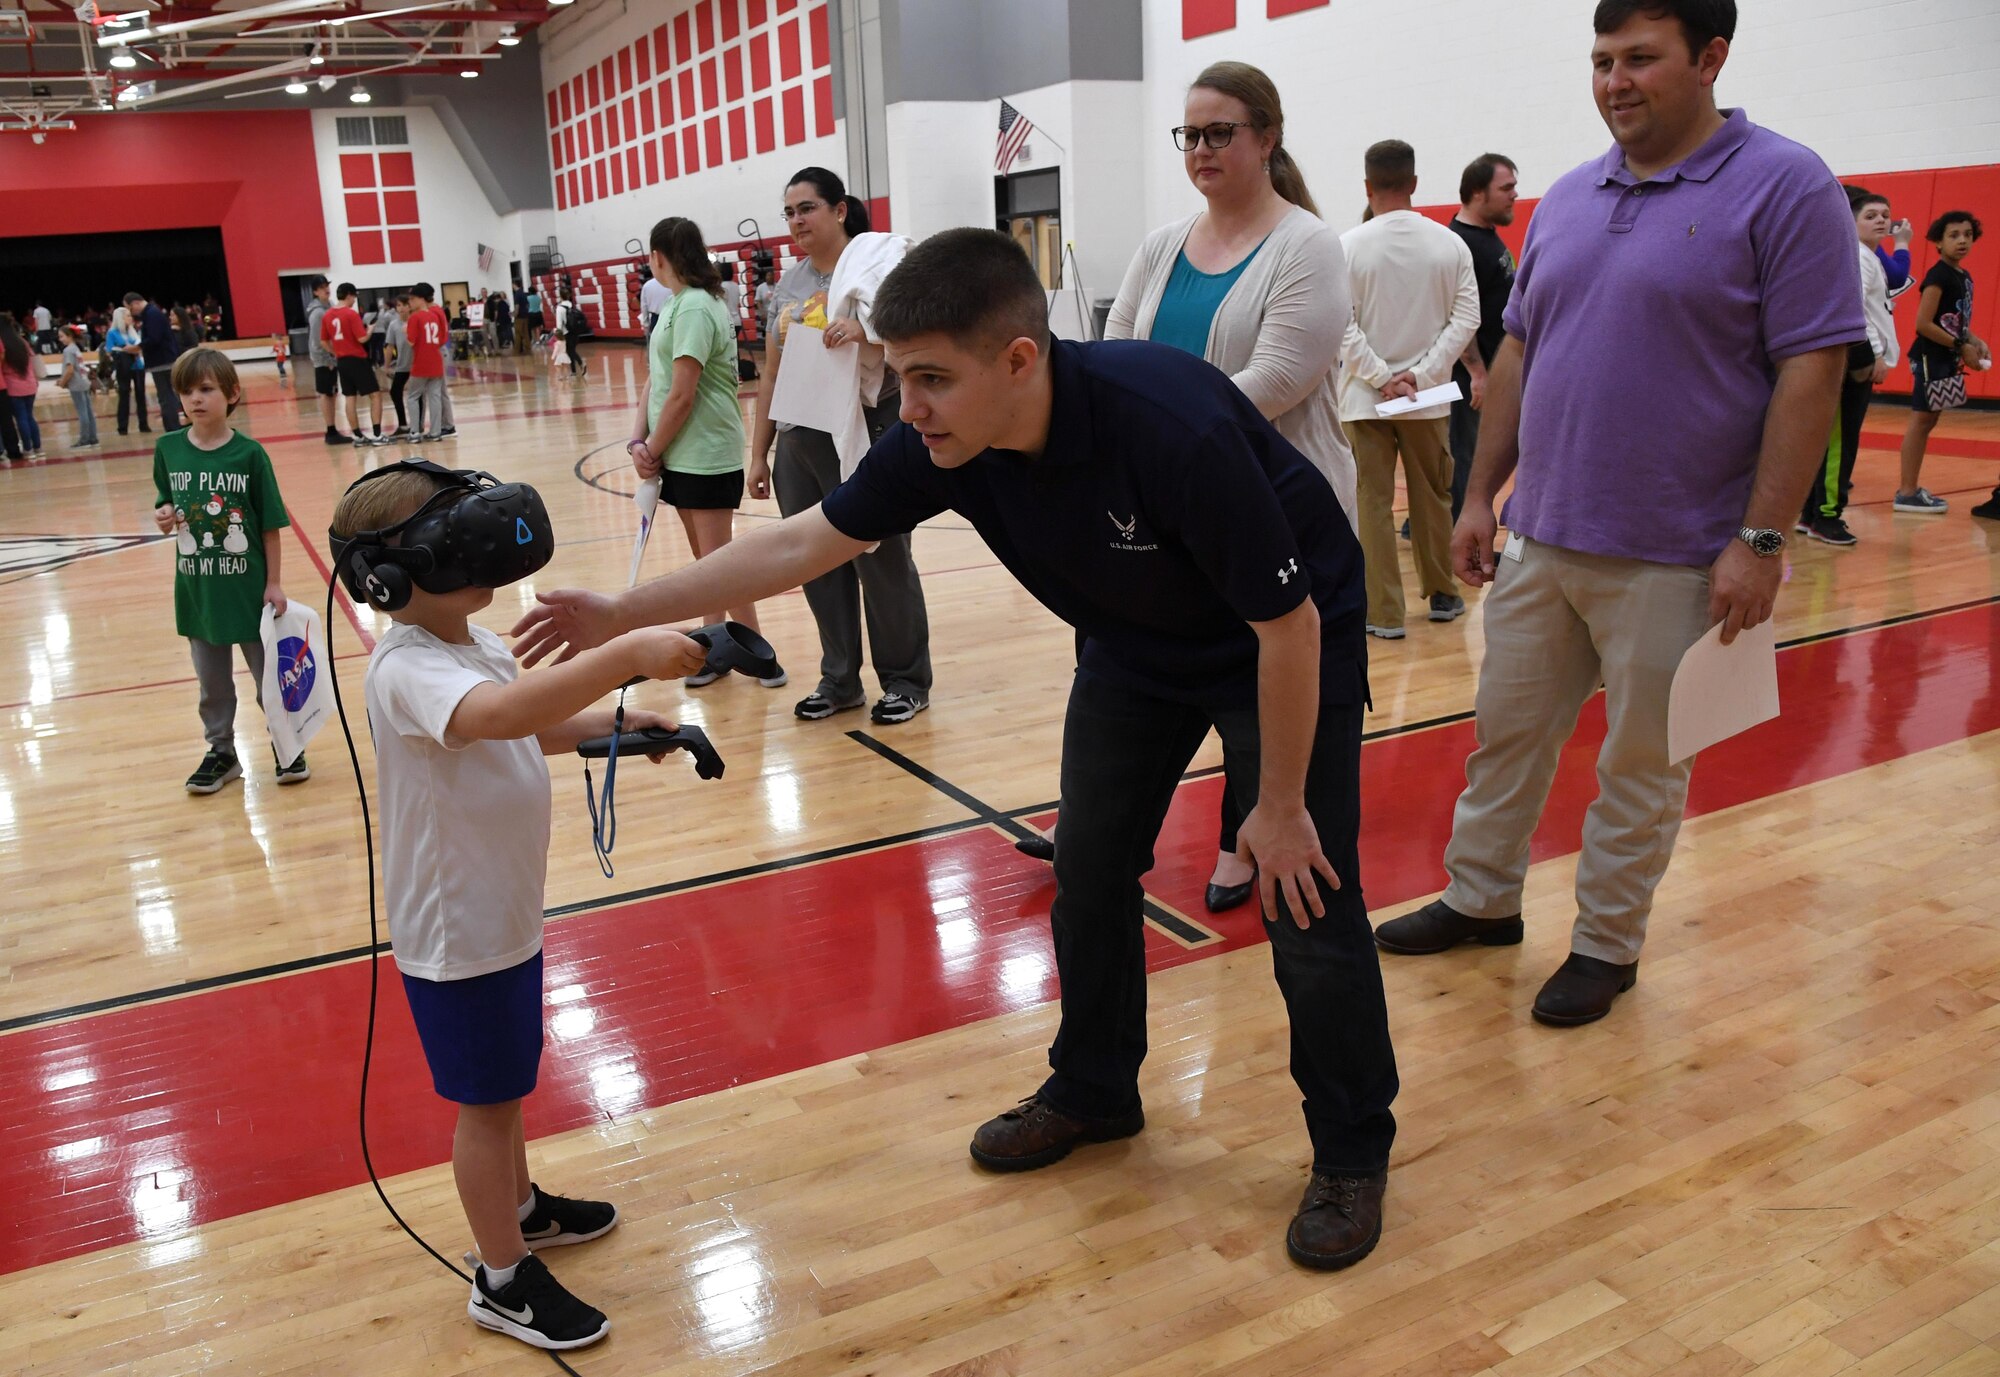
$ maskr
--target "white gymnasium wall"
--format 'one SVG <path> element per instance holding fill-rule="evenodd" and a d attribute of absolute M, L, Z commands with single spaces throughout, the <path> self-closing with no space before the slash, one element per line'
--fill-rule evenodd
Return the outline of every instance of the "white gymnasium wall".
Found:
<path fill-rule="evenodd" d="M 509 258 L 525 261 L 525 240 L 550 212 L 537 211 L 498 215 L 438 118 L 430 107 L 378 107 L 372 104 L 347 110 L 314 110 L 313 134 L 330 261 L 325 272 L 335 282 L 350 280 L 361 288 L 464 280 L 475 290 L 509 286 Z M 339 154 L 406 151 L 389 145 L 342 149 L 338 142 L 335 121 L 344 115 L 399 115 L 406 119 L 415 173 L 423 257 L 416 261 L 356 264 L 352 250 Z M 491 270 L 482 274 L 477 267 L 477 248 L 482 243 L 495 249 Z"/>
<path fill-rule="evenodd" d="M 1519 163 L 1523 193 L 1538 196 L 1561 173 L 1610 146 L 1590 93 L 1590 0 L 1403 0 L 1391 6 L 1339 3 L 1269 20 L 1263 0 L 1238 0 L 1236 28 L 1190 41 L 1183 40 L 1181 0 L 1146 0 L 1144 136 L 1131 151 L 1145 179 L 1145 223 L 1158 224 L 1200 207 L 1164 131 L 1182 121 L 1182 98 L 1191 79 L 1212 60 L 1253 62 L 1273 77 L 1286 104 L 1287 140 L 1328 220 L 1341 229 L 1357 223 L 1363 204 L 1361 157 L 1370 142 L 1402 138 L 1417 148 L 1421 203 L 1454 202 L 1459 169 L 1484 150 L 1503 151 Z M 1742 104 L 1752 119 L 1814 148 L 1840 174 L 2000 162 L 2000 4 L 1993 0 L 1748 0 L 1717 94 L 1724 106 Z"/>
<path fill-rule="evenodd" d="M 654 223 L 669 214 L 693 218 L 712 244 L 737 241 L 739 221 L 755 216 L 766 238 L 783 241 L 786 231 L 779 213 L 787 177 L 806 166 L 822 166 L 846 178 L 847 150 L 842 123 L 826 136 L 818 135 L 812 85 L 816 78 L 809 39 L 802 38 L 806 138 L 787 146 L 782 118 L 776 120 L 776 149 L 689 173 L 683 167 L 675 178 L 555 211 L 551 223 L 563 258 L 574 265 L 623 257 L 627 240 L 644 238 Z M 542 84 L 545 94 L 645 39 L 695 8 L 695 0 L 584 0 L 541 29 Z M 789 84 L 779 74 L 776 34 L 781 22 L 804 23 L 825 0 L 799 0 L 795 7 L 780 13 L 776 0 L 768 0 L 765 25 L 743 28 L 731 43 L 745 45 L 759 32 L 770 42 L 774 87 L 755 91 L 746 67 L 744 99 L 728 100 L 726 86 L 716 111 L 743 108 Z M 672 74 L 681 67 L 677 50 Z"/>

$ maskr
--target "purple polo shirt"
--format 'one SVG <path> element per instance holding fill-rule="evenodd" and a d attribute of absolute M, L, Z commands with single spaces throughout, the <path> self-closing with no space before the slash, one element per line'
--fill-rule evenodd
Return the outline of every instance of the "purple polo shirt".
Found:
<path fill-rule="evenodd" d="M 1712 137 L 1682 163 L 1639 182 L 1628 170 L 1619 147 L 1559 178 L 1535 209 L 1503 326 L 1525 346 L 1518 468 L 1502 524 L 1535 540 L 1580 552 L 1704 567 L 1712 563 L 1743 524 L 1778 360 L 1865 338 L 1852 216 L 1840 184 L 1813 151 L 1753 124 L 1736 108 Z"/>

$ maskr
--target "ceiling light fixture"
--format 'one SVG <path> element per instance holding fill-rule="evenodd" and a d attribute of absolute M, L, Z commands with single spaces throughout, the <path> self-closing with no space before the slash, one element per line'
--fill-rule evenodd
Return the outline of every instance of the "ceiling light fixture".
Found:
<path fill-rule="evenodd" d="M 321 45 L 315 44 L 312 49 L 308 59 L 309 64 L 315 66 L 323 65 L 325 60 Z"/>
<path fill-rule="evenodd" d="M 138 64 L 137 58 L 127 51 L 120 50 L 109 59 L 109 65 L 115 68 L 124 69 L 136 68 Z"/>
<path fill-rule="evenodd" d="M 521 41 L 512 24 L 503 27 L 497 41 L 500 46 L 505 47 L 517 46 Z"/>
<path fill-rule="evenodd" d="M 461 77 L 467 79 L 477 78 L 479 75 L 478 69 L 465 69 L 460 72 Z"/>
<path fill-rule="evenodd" d="M 354 104 L 365 104 L 371 101 L 372 97 L 366 88 L 358 83 L 350 94 L 349 99 Z"/>
<path fill-rule="evenodd" d="M 309 89 L 306 83 L 301 80 L 294 79 L 285 86 L 285 92 L 292 95 L 300 95 L 307 94 Z"/>

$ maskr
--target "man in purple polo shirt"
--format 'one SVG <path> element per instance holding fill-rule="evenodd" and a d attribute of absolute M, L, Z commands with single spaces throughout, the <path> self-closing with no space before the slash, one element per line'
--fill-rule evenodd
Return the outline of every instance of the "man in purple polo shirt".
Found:
<path fill-rule="evenodd" d="M 1518 943 L 1529 846 L 1563 746 L 1587 697 L 1605 684 L 1607 727 L 1577 872 L 1572 954 L 1536 996 L 1534 1018 L 1557 1027 L 1594 1022 L 1634 983 L 1647 919 L 1683 814 L 1691 762 L 1668 761 L 1666 723 L 1670 681 L 1686 649 L 1719 621 L 1726 641 L 1769 618 L 1782 576 L 1785 536 L 1825 443 L 1850 342 L 1865 338 L 1851 220 L 1840 185 L 1816 155 L 1713 101 L 1736 22 L 1735 0 L 1602 0 L 1595 11 L 1594 95 L 1616 146 L 1558 180 L 1535 211 L 1489 377 L 1479 449 L 1453 546 L 1455 573 L 1470 586 L 1494 585 L 1485 609 L 1485 653 L 1476 699 L 1477 739 L 1444 861 L 1451 882 L 1440 900 L 1378 928 L 1378 946 L 1403 955 Z M 1512 474 L 1506 541 L 1496 557 L 1494 499 Z"/>

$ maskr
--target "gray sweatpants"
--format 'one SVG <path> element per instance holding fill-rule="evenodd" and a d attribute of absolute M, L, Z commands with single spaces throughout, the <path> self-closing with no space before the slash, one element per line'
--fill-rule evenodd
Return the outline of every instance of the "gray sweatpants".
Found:
<path fill-rule="evenodd" d="M 864 613 L 870 655 L 883 691 L 903 694 L 924 703 L 929 701 L 933 678 L 929 651 L 927 609 L 907 534 L 883 540 L 876 549 L 806 583 L 804 593 L 817 624 L 823 649 L 819 693 L 836 703 L 847 704 L 865 696 L 861 679 L 862 625 Z M 839 460 L 831 437 L 823 431 L 795 427 L 778 433 L 773 479 L 781 512 L 787 517 L 815 506 L 840 483 Z M 870 434 L 879 433 L 875 413 L 870 414 Z"/>
<path fill-rule="evenodd" d="M 234 733 L 237 699 L 233 676 L 232 647 L 189 638 L 190 651 L 199 686 L 199 710 L 205 740 L 211 748 L 227 754 L 235 754 Z M 262 640 L 237 644 L 252 676 L 260 706 L 265 657 Z"/>
<path fill-rule="evenodd" d="M 406 400 L 413 408 L 411 415 L 417 434 L 435 434 L 455 424 L 448 388 L 444 377 L 419 377 L 411 376 L 406 391 Z"/>

